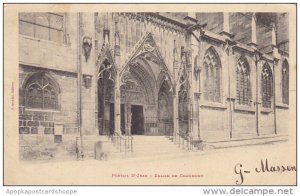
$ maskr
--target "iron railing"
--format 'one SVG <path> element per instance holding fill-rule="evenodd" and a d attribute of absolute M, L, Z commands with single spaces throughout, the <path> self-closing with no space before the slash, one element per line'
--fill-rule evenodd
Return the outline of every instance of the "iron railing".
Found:
<path fill-rule="evenodd" d="M 173 140 L 175 144 L 176 142 L 180 148 L 181 147 L 184 149 L 189 150 L 189 151 L 194 149 L 194 146 L 193 137 L 191 136 L 187 133 L 179 131 L 180 132 L 176 132 L 175 131 L 174 136 Z"/>
<path fill-rule="evenodd" d="M 120 152 L 131 152 L 133 151 L 133 147 L 132 143 L 133 141 L 133 137 L 130 135 L 122 135 L 121 133 L 115 132 L 113 133 L 108 135 L 111 141 L 116 148 L 119 149 Z"/>

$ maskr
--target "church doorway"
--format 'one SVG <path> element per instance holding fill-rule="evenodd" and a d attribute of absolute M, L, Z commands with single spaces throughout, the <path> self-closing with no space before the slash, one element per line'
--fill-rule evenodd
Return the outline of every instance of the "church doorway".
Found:
<path fill-rule="evenodd" d="M 122 68 L 118 74 L 113 64 L 113 60 L 105 59 L 101 64 L 97 65 L 98 79 L 98 86 L 97 90 L 98 96 L 98 116 L 97 120 L 100 134 L 112 134 L 116 131 L 120 131 L 124 135 L 145 135 L 149 136 L 164 135 L 173 135 L 173 109 L 174 105 L 173 98 L 173 90 L 172 79 L 169 74 L 168 69 L 156 47 L 155 43 L 152 36 L 148 35 L 142 43 L 141 51 L 135 53 L 127 64 Z M 120 113 L 118 114 L 114 111 L 118 106 L 116 107 L 115 103 L 120 104 Z M 117 120 L 119 130 L 115 130 L 116 120 L 117 115 L 120 115 Z M 116 77 L 119 73 L 120 78 Z"/>
<path fill-rule="evenodd" d="M 143 106 L 137 105 L 132 105 L 131 108 L 131 116 L 132 114 L 131 121 L 131 134 L 134 135 L 144 135 L 144 121 L 143 110 Z"/>

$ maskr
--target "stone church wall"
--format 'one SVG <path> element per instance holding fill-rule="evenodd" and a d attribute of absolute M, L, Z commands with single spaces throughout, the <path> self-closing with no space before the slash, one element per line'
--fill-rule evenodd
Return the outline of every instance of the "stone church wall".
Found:
<path fill-rule="evenodd" d="M 76 86 L 77 81 L 76 74 L 72 73 L 44 70 L 46 69 L 20 65 L 19 79 L 19 83 L 20 87 L 22 87 L 24 81 L 28 74 L 33 73 L 40 71 L 50 72 L 53 77 L 59 85 L 61 91 L 60 95 L 60 99 L 59 110 L 51 111 L 40 110 L 30 109 L 25 108 L 25 102 L 24 89 L 20 88 L 19 111 L 20 109 L 19 122 L 20 128 L 19 130 L 20 134 L 38 134 L 38 127 L 44 127 L 44 134 L 54 134 L 54 124 L 63 124 L 64 129 L 64 133 L 69 134 L 78 134 L 77 125 L 77 84 Z"/>

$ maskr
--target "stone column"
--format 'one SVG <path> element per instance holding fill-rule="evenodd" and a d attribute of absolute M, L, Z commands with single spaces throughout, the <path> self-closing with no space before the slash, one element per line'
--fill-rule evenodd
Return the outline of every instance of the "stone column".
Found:
<path fill-rule="evenodd" d="M 175 141 L 176 142 L 178 135 L 175 134 L 178 133 L 179 126 L 178 115 L 178 92 L 176 88 L 175 90 L 175 94 L 173 96 L 173 141 Z"/>
<path fill-rule="evenodd" d="M 256 117 L 255 124 L 255 128 L 257 136 L 259 136 L 259 120 L 260 108 L 261 108 L 259 100 L 259 77 L 259 72 L 260 74 L 259 68 L 260 62 L 259 62 L 261 58 L 261 54 L 257 49 L 257 45 L 256 24 L 256 20 L 255 13 L 253 13 L 251 21 L 251 41 L 248 45 L 252 47 L 253 48 L 255 52 L 254 56 L 255 68 L 255 98 L 254 103 L 256 112 L 255 113 L 255 119 Z"/>
<path fill-rule="evenodd" d="M 261 90 L 259 85 L 260 75 L 261 72 L 259 68 L 261 63 L 261 56 L 262 54 L 257 50 L 255 50 L 255 55 L 254 55 L 256 75 L 256 79 L 255 84 L 256 82 L 255 89 L 256 90 L 255 97 L 255 103 L 256 113 L 255 111 L 256 119 L 256 133 L 258 137 L 259 135 L 259 116 L 261 109 L 261 96 L 260 98 L 261 93 L 259 93 L 260 91 Z"/>
<path fill-rule="evenodd" d="M 271 31 L 272 38 L 271 36 L 272 41 L 271 42 L 273 43 L 270 43 L 274 46 L 276 46 L 276 26 L 274 22 L 272 25 L 272 33 Z"/>
<path fill-rule="evenodd" d="M 121 134 L 121 126 L 120 113 L 121 109 L 120 92 L 120 85 L 118 73 L 115 79 L 114 96 L 114 124 L 115 132 Z"/>
<path fill-rule="evenodd" d="M 232 43 L 228 42 L 225 47 L 226 56 L 227 72 L 227 83 L 228 85 L 226 91 L 227 89 L 227 95 L 226 102 L 227 100 L 227 105 L 228 115 L 227 113 L 228 119 L 227 117 L 228 121 L 227 123 L 228 125 L 228 129 L 230 138 L 234 137 L 233 136 L 233 107 L 235 99 L 235 92 L 233 91 L 232 84 L 234 84 L 232 77 L 233 75 L 233 69 L 234 61 L 232 58 L 233 51 L 232 47 Z"/>
<path fill-rule="evenodd" d="M 80 81 L 81 87 L 80 91 L 81 95 L 80 94 L 81 100 L 81 128 L 84 135 L 93 135 L 98 134 L 94 121 L 95 117 L 95 105 L 96 105 L 94 92 L 97 87 L 97 80 L 93 78 L 95 71 L 96 58 L 95 55 L 95 32 L 94 13 L 80 13 L 80 23 L 81 29 L 79 37 L 80 43 L 79 47 L 81 52 L 81 77 Z"/>
<path fill-rule="evenodd" d="M 120 60 L 120 51 L 116 51 L 115 52 L 115 60 L 117 71 L 115 79 L 114 94 L 114 122 L 115 132 L 122 134 L 121 133 L 121 99 L 120 82 L 120 76 L 119 72 Z M 120 50 L 120 49 L 116 44 L 115 49 L 118 48 L 118 50 Z"/>
<path fill-rule="evenodd" d="M 273 63 L 273 106 L 274 124 L 274 134 L 277 134 L 277 126 L 276 119 L 277 121 L 276 114 L 276 70 L 275 72 L 276 67 L 278 64 L 278 62 L 281 57 L 281 56 L 278 51 L 278 48 L 276 44 L 277 43 L 276 36 L 276 26 L 274 22 L 272 25 L 272 44 L 273 52 L 272 50 L 274 60 Z"/>
<path fill-rule="evenodd" d="M 275 77 L 276 75 L 275 68 L 277 64 L 279 59 L 274 58 L 273 67 L 273 85 L 272 83 L 273 87 L 273 107 L 274 123 L 274 134 L 277 134 L 277 126 L 276 119 L 277 121 L 276 116 L 276 77 Z"/>
<path fill-rule="evenodd" d="M 230 31 L 229 22 L 229 13 L 227 12 L 223 12 L 223 32 L 229 33 L 230 32 L 229 29 Z"/>
<path fill-rule="evenodd" d="M 257 42 L 256 29 L 256 20 L 255 13 L 252 14 L 251 23 L 251 43 L 255 44 L 256 46 Z"/>
<path fill-rule="evenodd" d="M 125 109 L 126 107 L 127 112 L 126 110 L 126 117 L 127 115 L 126 120 L 125 124 L 126 122 L 126 128 L 129 136 L 130 134 L 131 136 L 131 121 L 132 117 L 131 114 L 132 116 L 131 111 L 131 106 L 130 104 L 126 104 Z"/>
<path fill-rule="evenodd" d="M 201 138 L 201 134 L 200 119 L 200 97 L 201 93 L 200 92 L 196 92 L 195 94 L 194 92 L 194 97 L 197 101 L 196 100 L 196 104 L 195 106 L 197 114 L 196 113 L 194 114 L 197 118 L 196 117 L 197 123 L 197 124 L 195 132 L 197 131 L 197 138 L 200 142 Z"/>
<path fill-rule="evenodd" d="M 193 116 L 194 107 L 193 109 L 194 103 L 194 94 L 192 79 L 192 70 L 190 69 L 188 69 L 188 75 L 190 84 L 190 88 L 187 90 L 189 90 L 188 93 L 188 105 L 189 103 L 188 108 L 188 131 L 190 136 L 193 136 L 194 135 L 193 131 L 193 127 L 194 123 L 193 124 L 194 114 Z"/>
<path fill-rule="evenodd" d="M 230 138 L 232 138 L 233 122 L 233 110 L 234 98 L 235 96 L 231 86 L 232 84 L 232 77 L 233 73 L 232 68 L 232 64 L 234 64 L 234 60 L 231 57 L 233 53 L 233 45 L 235 45 L 235 42 L 231 40 L 232 35 L 230 33 L 229 17 L 229 13 L 228 12 L 224 12 L 223 19 L 224 19 L 223 24 L 223 29 L 222 34 L 225 38 L 226 39 L 226 43 L 224 45 L 224 51 L 226 55 L 225 59 L 227 67 L 227 88 L 223 85 L 224 90 L 223 91 L 224 93 L 227 89 L 227 94 L 226 98 L 227 104 L 227 111 L 228 109 L 227 118 L 228 120 L 227 125 L 229 133 Z"/>
<path fill-rule="evenodd" d="M 188 76 L 187 74 L 188 80 L 188 97 L 188 134 L 189 136 L 193 136 L 193 120 L 194 116 L 193 115 L 193 111 L 194 93 L 193 84 L 192 59 L 192 37 L 189 33 L 187 36 L 186 34 L 186 40 L 187 50 L 185 51 L 186 57 L 186 65 Z"/>
<path fill-rule="evenodd" d="M 120 78 L 120 50 L 121 52 L 120 47 L 119 27 L 119 20 L 118 16 L 115 16 L 115 33 L 114 37 L 115 39 L 114 54 L 116 70 L 117 74 L 116 72 L 114 91 L 114 122 L 115 132 L 121 134 L 121 105 Z"/>
<path fill-rule="evenodd" d="M 176 133 L 177 133 L 179 128 L 178 113 L 178 87 L 177 85 L 179 84 L 173 84 L 176 85 L 172 87 L 174 88 L 173 95 L 173 141 L 176 142 Z M 177 82 L 178 66 L 178 55 L 176 46 L 176 40 L 174 40 L 173 53 L 173 75 L 175 79 L 175 83 Z"/>

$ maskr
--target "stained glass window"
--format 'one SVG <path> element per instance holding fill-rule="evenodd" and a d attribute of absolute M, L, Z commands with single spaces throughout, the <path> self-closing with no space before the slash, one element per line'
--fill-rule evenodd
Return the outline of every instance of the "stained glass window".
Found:
<path fill-rule="evenodd" d="M 236 67 L 236 100 L 238 104 L 243 105 L 249 105 L 250 103 L 251 97 L 250 78 L 250 73 L 249 64 L 246 58 L 242 56 L 239 60 Z"/>
<path fill-rule="evenodd" d="M 50 109 L 58 109 L 58 90 L 55 86 L 52 80 L 43 73 L 36 73 L 29 78 L 26 85 L 26 107 L 29 108 Z"/>
<path fill-rule="evenodd" d="M 273 93 L 273 80 L 272 71 L 268 63 L 266 63 L 263 65 L 262 74 L 261 72 L 262 88 L 262 106 L 265 108 L 271 108 L 272 99 Z"/>

